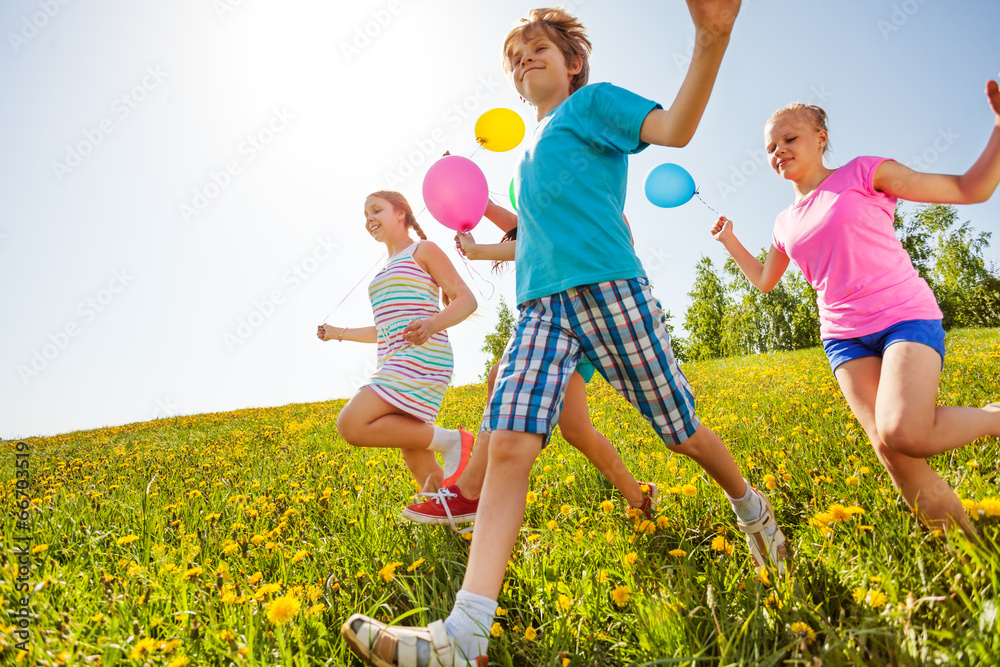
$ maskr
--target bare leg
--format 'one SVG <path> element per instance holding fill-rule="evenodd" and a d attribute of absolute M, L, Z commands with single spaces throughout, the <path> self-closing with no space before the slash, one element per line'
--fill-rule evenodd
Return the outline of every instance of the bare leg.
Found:
<path fill-rule="evenodd" d="M 890 448 L 883 443 L 876 427 L 876 401 L 880 399 L 880 378 L 882 374 L 883 360 L 877 357 L 866 357 L 850 361 L 838 366 L 835 373 L 847 402 L 868 436 L 877 456 L 911 510 L 919 507 L 918 516 L 930 527 L 945 527 L 956 524 L 971 536 L 977 534 L 956 494 L 922 458 L 912 458 Z"/>
<path fill-rule="evenodd" d="M 401 449 L 404 460 L 417 482 L 423 486 L 429 476 L 437 489 L 443 479 L 445 473 L 433 454 L 427 449 L 433 437 L 433 427 L 389 404 L 369 389 L 362 387 L 340 412 L 337 422 L 338 433 L 352 446 L 373 447 L 392 447 Z"/>
<path fill-rule="evenodd" d="M 875 423 L 880 439 L 893 450 L 915 458 L 925 458 L 960 447 L 984 436 L 1000 436 L 1000 411 L 995 407 L 984 408 L 936 406 L 939 383 L 941 357 L 934 349 L 922 344 L 905 342 L 891 345 L 884 352 L 874 408 Z"/>
<path fill-rule="evenodd" d="M 730 498 L 740 498 L 746 493 L 747 485 L 740 470 L 728 449 L 719 436 L 705 426 L 701 424 L 693 436 L 680 445 L 670 446 L 671 451 L 689 457 L 699 464 L 723 489 Z"/>
<path fill-rule="evenodd" d="M 623 462 L 617 451 L 607 438 L 593 427 L 588 410 L 585 381 L 579 373 L 574 373 L 569 381 L 559 421 L 559 425 L 563 436 L 570 444 L 584 454 L 589 460 L 622 494 L 632 507 L 640 508 L 644 499 L 640 486 Z"/>
<path fill-rule="evenodd" d="M 542 435 L 495 430 L 492 435 L 490 458 L 481 495 L 465 578 L 462 585 L 463 590 L 495 600 L 499 595 L 509 559 L 524 518 L 530 471 L 541 448 Z"/>

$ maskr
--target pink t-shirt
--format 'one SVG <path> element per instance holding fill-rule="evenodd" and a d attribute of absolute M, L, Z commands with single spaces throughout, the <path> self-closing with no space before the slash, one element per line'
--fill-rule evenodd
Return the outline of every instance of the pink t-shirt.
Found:
<path fill-rule="evenodd" d="M 914 268 L 908 254 L 894 233 L 893 222 L 897 198 L 874 190 L 873 181 L 875 170 L 886 159 L 874 157 L 858 157 L 836 170 L 807 198 L 790 206 L 777 216 L 773 234 L 773 245 L 791 258 L 817 293 L 822 338 L 852 338 L 876 333 L 902 321 L 918 319 L 941 319 L 942 315 L 933 292 Z"/>

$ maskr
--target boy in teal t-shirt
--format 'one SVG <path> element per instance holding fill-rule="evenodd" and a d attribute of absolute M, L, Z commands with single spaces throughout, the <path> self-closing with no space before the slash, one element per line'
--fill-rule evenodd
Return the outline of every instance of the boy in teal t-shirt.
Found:
<path fill-rule="evenodd" d="M 739 0 L 688 0 L 698 35 L 688 74 L 670 110 L 610 84 L 587 85 L 590 43 L 580 22 L 560 9 L 533 10 L 506 38 L 504 63 L 518 92 L 536 108 L 539 123 L 530 137 L 514 178 L 518 203 L 517 296 L 520 317 L 500 366 L 497 383 L 481 429 L 491 431 L 490 454 L 465 578 L 450 616 L 425 628 L 392 627 L 357 613 L 346 621 L 341 632 L 354 652 L 370 664 L 422 667 L 440 665 L 485 665 L 490 632 L 507 564 L 523 521 L 530 469 L 558 418 L 566 383 L 584 354 L 643 415 L 674 452 L 691 457 L 724 489 L 734 508 L 755 562 L 783 570 L 787 546 L 766 496 L 749 485 L 721 439 L 696 419 L 690 386 L 675 362 L 658 304 L 652 295 L 623 217 L 628 155 L 653 144 L 683 147 L 692 137 L 707 104 L 739 7 Z"/>

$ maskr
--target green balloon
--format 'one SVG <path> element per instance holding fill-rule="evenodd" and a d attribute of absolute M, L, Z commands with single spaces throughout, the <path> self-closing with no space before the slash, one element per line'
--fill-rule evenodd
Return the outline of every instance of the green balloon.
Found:
<path fill-rule="evenodd" d="M 515 196 L 514 181 L 513 177 L 510 182 L 509 191 L 509 195 L 510 201 L 515 212 L 517 211 L 516 198 Z"/>

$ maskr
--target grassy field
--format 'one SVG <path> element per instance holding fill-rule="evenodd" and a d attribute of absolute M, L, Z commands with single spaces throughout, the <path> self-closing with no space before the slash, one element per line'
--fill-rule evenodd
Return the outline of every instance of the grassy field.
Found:
<path fill-rule="evenodd" d="M 985 440 L 933 460 L 934 467 L 959 491 L 985 540 L 979 548 L 960 535 L 936 535 L 921 527 L 896 493 L 843 400 L 819 349 L 687 365 L 702 419 L 722 436 L 753 483 L 767 488 L 794 551 L 794 572 L 782 581 L 755 571 L 722 494 L 693 463 L 669 453 L 635 412 L 599 378 L 589 386 L 592 420 L 616 445 L 635 477 L 659 482 L 662 492 L 657 521 L 639 525 L 624 518 L 625 503 L 584 458 L 557 436 L 533 469 L 526 522 L 509 567 L 491 647 L 491 665 L 735 664 L 996 664 L 1000 653 L 997 606 L 1000 591 L 998 441 Z M 334 428 L 340 401 L 177 418 L 3 444 L 3 543 L 0 576 L 0 665 L 355 665 L 338 633 L 347 615 L 359 610 L 388 620 L 413 609 L 405 625 L 431 621 L 448 611 L 463 577 L 469 542 L 446 529 L 416 526 L 397 517 L 415 490 L 396 450 L 358 450 L 345 445 Z M 1000 397 L 1000 330 L 952 332 L 940 396 L 942 403 L 977 406 Z M 484 403 L 483 385 L 450 389 L 439 422 L 446 427 L 477 426 Z"/>

